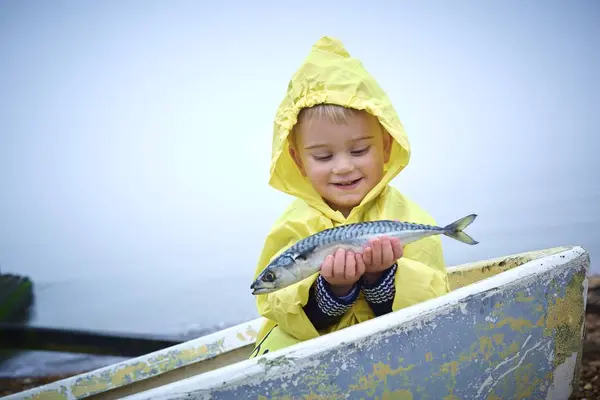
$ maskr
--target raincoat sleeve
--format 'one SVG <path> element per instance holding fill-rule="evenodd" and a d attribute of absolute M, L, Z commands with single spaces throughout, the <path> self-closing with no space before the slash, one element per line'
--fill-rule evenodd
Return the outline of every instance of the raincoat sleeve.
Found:
<path fill-rule="evenodd" d="M 393 311 L 403 308 L 437 297 L 444 295 L 450 291 L 450 287 L 442 252 L 441 239 L 437 236 L 426 238 L 406 246 L 404 252 L 404 256 L 397 261 L 398 267 L 395 276 L 395 294 L 392 306 Z"/>
<path fill-rule="evenodd" d="M 256 303 L 259 314 L 277 324 L 290 335 L 302 341 L 317 337 L 319 334 L 304 311 L 304 307 L 308 302 L 311 287 L 319 274 L 315 274 L 306 279 L 272 293 L 256 295 Z M 307 224 L 293 218 L 289 218 L 285 215 L 276 223 L 267 237 L 255 272 L 255 279 L 273 257 L 284 251 L 297 241 L 313 233 L 309 231 Z"/>

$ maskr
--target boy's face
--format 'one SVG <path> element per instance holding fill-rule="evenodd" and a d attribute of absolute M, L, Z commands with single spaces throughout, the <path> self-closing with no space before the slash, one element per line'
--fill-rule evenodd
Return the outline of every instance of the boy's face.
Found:
<path fill-rule="evenodd" d="M 365 196 L 382 178 L 384 171 L 384 163 L 388 162 L 391 146 L 391 136 L 381 128 L 376 118 L 364 111 L 353 116 L 348 116 L 348 124 L 338 124 L 325 118 L 312 121 L 299 121 L 290 148 L 290 154 L 300 169 L 323 199 L 335 210 L 341 211 L 346 218 L 353 207 L 357 206 Z"/>

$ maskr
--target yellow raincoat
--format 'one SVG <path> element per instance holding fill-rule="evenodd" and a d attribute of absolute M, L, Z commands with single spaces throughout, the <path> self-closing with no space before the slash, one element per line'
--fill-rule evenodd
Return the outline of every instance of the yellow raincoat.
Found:
<path fill-rule="evenodd" d="M 272 159 L 269 185 L 297 198 L 276 222 L 267 237 L 255 273 L 255 278 L 273 258 L 297 241 L 314 233 L 343 224 L 384 219 L 393 219 L 428 224 L 436 223 L 431 216 L 388 184 L 409 163 L 410 147 L 403 127 L 389 99 L 359 60 L 350 56 L 340 41 L 324 36 L 312 48 L 306 60 L 290 81 L 286 95 L 277 111 L 274 126 L 272 148 Z M 351 212 L 347 218 L 327 205 L 302 175 L 288 152 L 288 136 L 297 119 L 300 109 L 322 103 L 330 103 L 357 109 L 363 109 L 374 115 L 394 139 L 389 161 L 385 166 L 383 178 Z M 338 323 L 319 332 L 314 327 L 302 309 L 308 301 L 310 287 L 319 275 L 315 275 L 274 293 L 257 295 L 256 302 L 259 313 L 267 319 L 259 331 L 253 357 L 359 323 L 375 317 L 362 294 Z M 399 260 L 395 281 L 396 292 L 392 307 L 394 311 L 447 293 L 449 288 L 439 235 L 408 244 L 404 249 L 404 256 Z"/>

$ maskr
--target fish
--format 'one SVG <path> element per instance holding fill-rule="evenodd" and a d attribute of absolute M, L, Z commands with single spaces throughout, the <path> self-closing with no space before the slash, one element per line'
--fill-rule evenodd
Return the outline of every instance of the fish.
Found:
<path fill-rule="evenodd" d="M 467 227 L 475 220 L 478 214 L 470 214 L 443 227 L 392 220 L 381 220 L 353 223 L 323 230 L 298 241 L 271 261 L 261 272 L 250 286 L 253 295 L 268 294 L 282 289 L 305 279 L 318 272 L 326 257 L 340 248 L 358 253 L 362 253 L 364 246 L 368 244 L 370 239 L 383 236 L 399 238 L 403 246 L 430 236 L 441 234 L 461 242 L 471 245 L 480 243 L 463 231 Z"/>

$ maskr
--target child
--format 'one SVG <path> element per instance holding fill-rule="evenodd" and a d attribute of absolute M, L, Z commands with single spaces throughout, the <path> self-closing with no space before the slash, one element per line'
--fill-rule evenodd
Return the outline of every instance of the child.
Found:
<path fill-rule="evenodd" d="M 276 222 L 267 238 L 255 274 L 255 278 L 271 259 L 300 239 L 328 228 L 355 222 L 389 219 L 431 224 L 436 222 L 424 211 L 388 184 L 409 163 L 410 149 L 403 127 L 386 95 L 357 59 L 351 57 L 340 42 L 324 36 L 313 47 L 305 62 L 292 78 L 285 97 L 277 112 L 274 126 L 270 185 L 297 198 Z M 398 240 L 383 238 L 372 241 L 360 255 L 340 250 L 326 258 L 319 273 L 276 292 L 256 296 L 258 312 L 267 319 L 258 334 L 255 348 L 250 357 L 254 357 L 352 325 L 448 293 L 449 287 L 443 257 L 440 238 L 436 236 L 423 239 L 404 248 Z"/>

